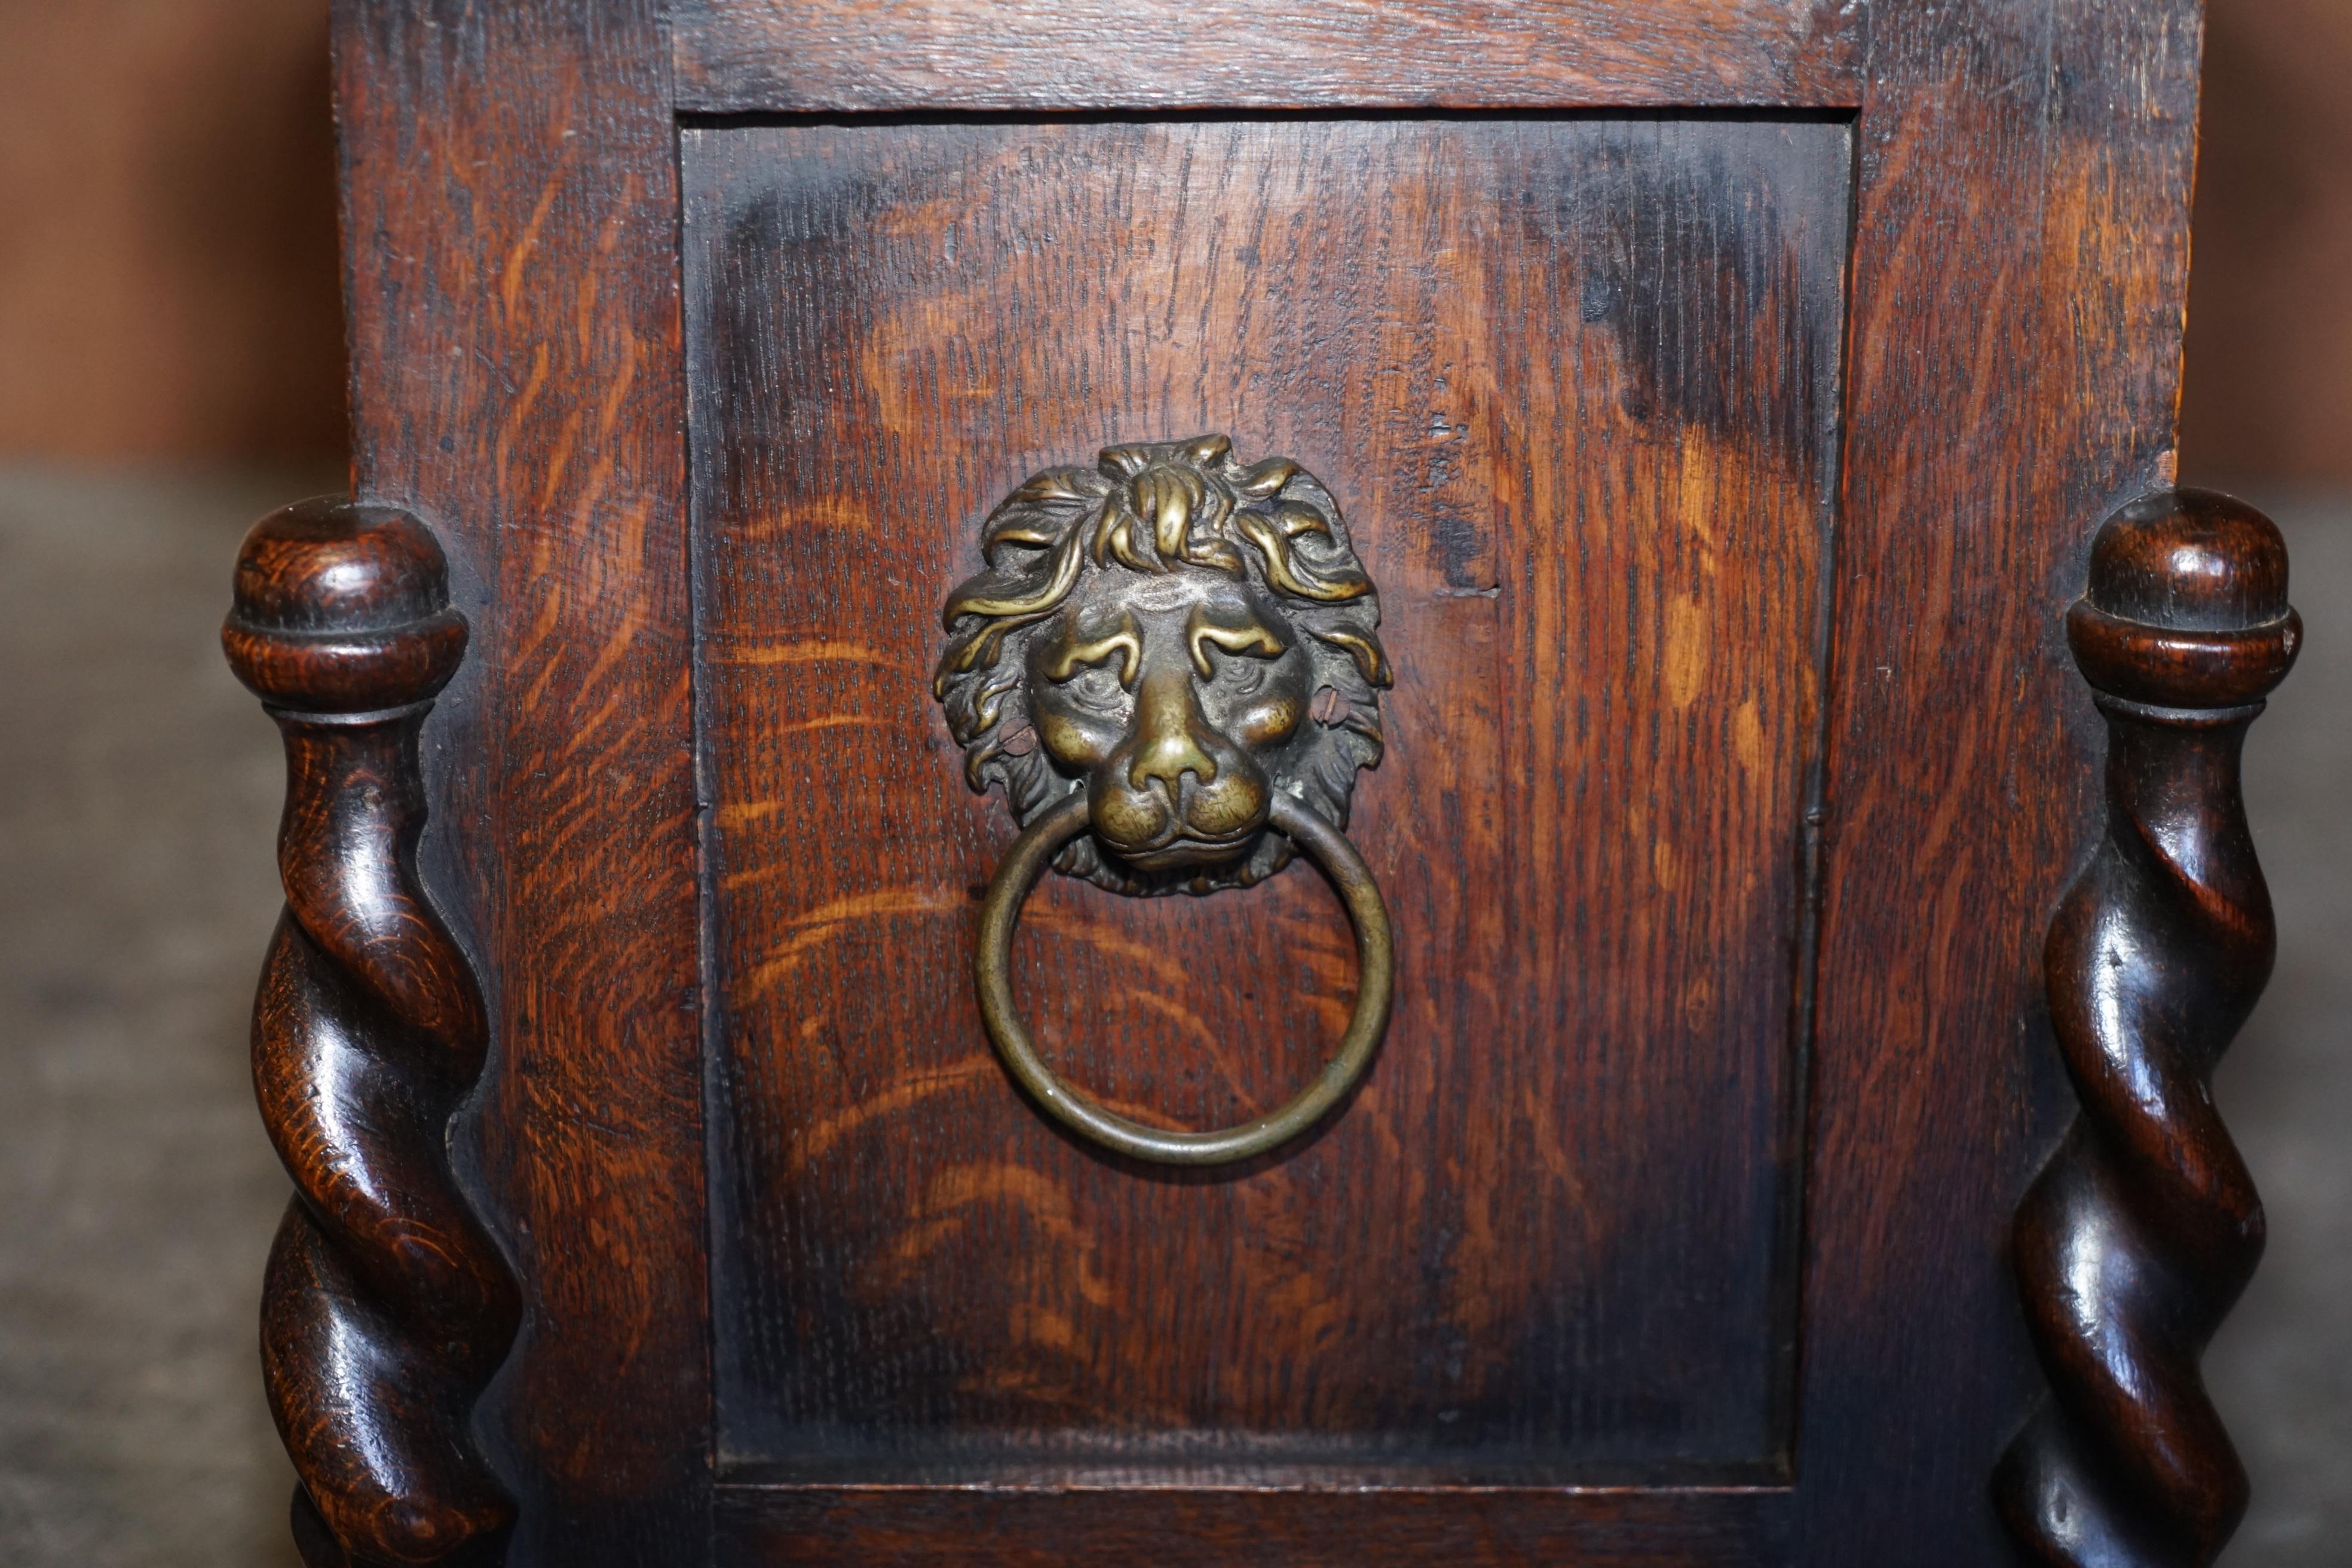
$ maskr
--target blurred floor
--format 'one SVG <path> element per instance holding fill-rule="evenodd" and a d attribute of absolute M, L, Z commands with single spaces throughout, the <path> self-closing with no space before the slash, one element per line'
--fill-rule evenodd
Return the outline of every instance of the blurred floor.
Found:
<path fill-rule="evenodd" d="M 2282 932 L 2276 970 L 2258 1010 L 2216 1075 L 2215 1099 L 2233 1130 L 2266 1201 L 2270 1242 L 2262 1268 L 2207 1357 L 2208 1383 L 2238 1442 L 2256 1488 L 2252 1509 L 2223 1563 L 2230 1568 L 2340 1568 L 2352 1562 L 2352 495 L 2273 492 L 2251 482 L 2237 489 L 2279 521 L 2290 550 L 2291 596 L 2305 620 L 2307 644 L 2295 669 L 2252 730 L 2245 758 L 2248 806 Z"/>
<path fill-rule="evenodd" d="M 257 1349 L 258 1273 L 289 1187 L 259 1128 L 246 1065 L 247 1019 L 260 952 L 278 905 L 271 848 L 283 771 L 272 725 L 223 665 L 215 639 L 235 549 L 245 525 L 269 504 L 338 483 L 335 475 L 146 482 L 0 473 L 0 1560 L 19 1568 L 273 1568 L 295 1563 L 284 1522 L 292 1478 L 261 1398 Z"/>
<path fill-rule="evenodd" d="M 260 510 L 340 482 L 336 474 L 142 479 L 0 470 L 0 1560 L 27 1568 L 288 1568 L 284 1508 L 291 1479 L 259 1395 L 255 1327 L 258 1271 L 287 1188 L 253 1112 L 246 1068 L 246 1008 L 278 900 L 271 854 L 281 767 L 273 728 L 224 668 L 215 637 L 236 539 Z M 2269 1200 L 2273 1236 L 2266 1265 L 2210 1357 L 2210 1380 L 2257 1481 L 2255 1508 L 2225 1561 L 2231 1568 L 2339 1568 L 2352 1550 L 2352 1055 L 2343 1045 L 2352 974 L 2352 500 L 2269 494 L 2252 489 L 2288 531 L 2309 651 L 2250 742 L 2248 790 L 2284 931 L 2278 976 L 2221 1077 L 2219 1094 Z"/>

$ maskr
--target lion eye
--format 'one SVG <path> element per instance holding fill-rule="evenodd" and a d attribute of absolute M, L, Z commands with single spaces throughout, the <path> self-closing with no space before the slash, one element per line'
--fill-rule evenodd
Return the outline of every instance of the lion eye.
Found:
<path fill-rule="evenodd" d="M 1124 702 L 1128 694 L 1118 680 L 1116 669 L 1108 666 L 1097 665 L 1084 668 L 1061 684 L 1061 689 L 1073 700 L 1086 706 L 1103 710 L 1115 710 Z"/>
<path fill-rule="evenodd" d="M 1228 689 L 1241 695 L 1254 693 L 1265 684 L 1269 666 L 1266 660 L 1259 658 L 1245 656 L 1225 655 L 1219 659 L 1219 679 Z"/>

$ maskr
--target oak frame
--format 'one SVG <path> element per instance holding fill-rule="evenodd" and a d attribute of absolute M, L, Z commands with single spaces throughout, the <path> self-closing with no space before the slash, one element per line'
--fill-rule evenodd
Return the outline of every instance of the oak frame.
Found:
<path fill-rule="evenodd" d="M 2067 1112 L 2035 984 L 2043 919 L 2093 822 L 2094 720 L 2058 633 L 2096 518 L 2171 479 L 2200 13 L 2189 0 L 2079 10 L 2044 0 L 1948 8 L 1710 0 L 1697 30 L 1647 43 L 1605 4 L 1530 5 L 1600 42 L 1483 89 L 1440 61 L 1392 76 L 1343 34 L 1291 38 L 1313 68 L 1208 78 L 1191 110 L 1805 106 L 1855 113 L 1859 172 L 1828 699 L 1807 1155 L 1804 1344 L 1794 1486 L 1712 1492 L 1391 1493 L 1281 1512 L 1258 1493 L 1155 1494 L 1090 1504 L 1067 1493 L 800 1496 L 782 1515 L 753 1488 L 717 1499 L 718 1544 L 858 1542 L 947 1561 L 989 1523 L 1080 1552 L 1179 1530 L 1202 1543 L 1296 1528 L 1301 1550 L 1406 1540 L 1512 1562 L 1571 1541 L 1608 1560 L 1989 1562 L 1999 1548 L 1979 1479 L 1918 1458 L 1918 1411 L 1935 1412 L 1938 1455 L 1997 1453 L 2039 1384 L 2004 1262 L 2010 1211 Z M 697 848 L 675 138 L 680 112 L 1170 108 L 1139 96 L 1098 103 L 1031 82 L 1010 34 L 997 95 L 945 92 L 936 74 L 853 82 L 794 72 L 785 13 L 750 3 L 532 0 L 485 8 L 338 0 L 335 26 L 357 497 L 425 519 L 446 548 L 475 648 L 427 728 L 425 881 L 474 956 L 489 998 L 492 1057 L 457 1163 L 525 1284 L 526 1329 L 478 1423 L 492 1458 L 520 1494 L 511 1562 L 653 1562 L 713 1529 L 705 1300 Z M 895 58 L 881 14 L 838 0 L 825 9 L 873 55 Z M 1246 26 L 1246 7 L 1192 6 L 1202 26 Z M 1889 1253 L 1887 1237 L 1952 1237 L 1935 1254 Z M 1474 15 L 1433 4 L 1476 55 Z M 1686 51 L 1711 38 L 1740 45 L 1697 69 Z M 951 18 L 968 8 L 932 0 L 895 15 Z M 1999 832 L 1968 831 L 2002 803 Z"/>

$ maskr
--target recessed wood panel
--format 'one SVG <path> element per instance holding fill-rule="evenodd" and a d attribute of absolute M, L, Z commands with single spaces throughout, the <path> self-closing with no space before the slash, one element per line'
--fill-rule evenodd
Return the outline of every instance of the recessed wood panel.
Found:
<path fill-rule="evenodd" d="M 792 1482 L 1238 1478 L 1353 1484 L 1767 1478 L 1781 1473 L 1793 1341 L 1806 810 L 1814 754 L 1850 163 L 1847 127 L 1829 119 L 1457 118 L 723 125 L 684 132 L 688 318 L 709 932 L 714 1348 L 722 1466 L 737 1477 Z M 1051 1130 L 989 1053 L 967 977 L 979 890 L 1013 832 L 1001 801 L 972 797 L 929 689 L 941 600 L 977 563 L 977 521 L 1029 472 L 1118 443 L 1215 431 L 1247 457 L 1289 455 L 1328 483 L 1377 583 L 1398 684 L 1386 700 L 1387 759 L 1360 783 L 1351 828 L 1396 915 L 1397 1016 L 1368 1086 L 1310 1141 L 1245 1167 L 1175 1174 L 1099 1156 Z M 1137 901 L 1052 878 L 1029 905 L 1016 976 L 1034 1031 L 1060 1068 L 1118 1109 L 1205 1127 L 1277 1103 L 1310 1077 L 1353 998 L 1352 945 L 1335 898 L 1303 865 L 1249 892 Z"/>

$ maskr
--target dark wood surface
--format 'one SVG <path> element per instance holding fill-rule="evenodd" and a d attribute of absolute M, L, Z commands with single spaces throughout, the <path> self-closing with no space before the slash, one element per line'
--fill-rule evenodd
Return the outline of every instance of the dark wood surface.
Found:
<path fill-rule="evenodd" d="M 476 1428 L 519 1507 L 511 1563 L 1080 1561 L 1164 1536 L 1202 1552 L 1266 1531 L 1266 1556 L 1972 1564 L 2003 1560 L 1985 1478 L 2042 1386 L 2006 1261 L 2009 1215 L 2074 1106 L 2041 996 L 2040 932 L 2096 825 L 2095 720 L 2058 631 L 2097 518 L 2169 480 L 2200 13 L 2193 2 L 1328 8 L 1177 36 L 1160 5 L 1017 8 L 528 1 L 488 8 L 340 0 L 337 30 L 360 498 L 404 506 L 442 538 L 475 648 L 423 736 L 432 816 L 419 866 L 488 994 L 489 1066 L 453 1152 L 523 1282 L 524 1328 Z M 830 1060 L 794 1032 L 811 1018 L 966 1008 L 951 932 L 1006 827 L 961 789 L 922 687 L 977 511 L 1034 466 L 1085 459 L 1130 409 L 1172 422 L 1224 406 L 1332 483 L 1381 584 L 1401 682 L 1353 823 L 1404 919 L 1398 1029 L 1365 1092 L 1312 1143 L 1237 1175 L 1166 1180 L 1102 1166 L 1042 1131 L 983 1055 L 940 1023 Z M 1055 1058 L 1124 1110 L 1195 1121 L 1287 1090 L 1349 994 L 1344 922 L 1304 871 L 1252 892 L 1147 911 L 1063 886 L 1040 893 L 1024 947 L 1024 995 Z M 1454 1356 L 1368 1392 L 1361 1321 L 1403 1331 L 1475 1298 L 1458 1362 L 1499 1451 L 1695 1477 L 1717 1460 L 1785 1463 L 1782 1486 L 1737 1492 L 1420 1489 L 1360 1497 L 1256 1489 L 874 1489 L 957 1431 L 992 1465 L 1059 1394 L 1113 1436 L 1269 1414 L 1342 1435 L 1431 1430 Z M 728 447 L 695 444 L 751 551 L 705 531 L 701 600 L 690 594 L 680 268 L 729 265 L 747 319 L 697 321 L 698 363 L 764 367 L 729 394 Z M 1754 148 L 1811 134 L 1852 140 L 1851 233 L 1751 253 L 1824 163 Z M 680 210 L 678 112 L 697 174 L 726 145 L 768 147 L 732 231 Z M 827 1486 L 756 1484 L 818 1447 L 779 1414 L 824 1408 L 890 1436 Z M 1415 164 L 1443 152 L 1496 188 L 1567 184 L 1567 199 L 1489 222 Z M 694 615 L 702 616 L 710 902 L 697 905 Z M 1500 1189 L 1466 1119 L 1523 1089 L 1498 1144 L 1538 1175 Z M 1151 996 L 1202 1015 L 1196 1074 L 1141 1070 L 1179 1022 Z M 1134 322 L 1119 339 L 988 314 L 1017 300 Z M 1150 351 L 1183 340 L 1252 369 L 1151 372 Z M 868 865 L 784 832 L 791 815 L 874 843 Z M 1678 596 L 1709 634 L 1696 677 L 1669 654 Z M 848 641 L 854 616 L 873 659 L 729 659 Z M 1653 177 L 1612 181 L 1560 149 L 1612 145 Z M 1742 696 L 1758 706 L 1764 783 L 1738 766 Z M 1314 1259 L 1342 1242 L 1382 1271 L 1333 1284 Z M 710 1066 L 719 1186 L 704 1208 L 703 1067 Z M 1109 1010 L 1039 1005 L 1086 975 L 1105 977 Z M 1791 320 L 1843 333 L 1840 354 L 1788 353 Z M 1666 1003 L 1705 954 L 1717 984 L 1685 1017 Z M 1612 105 L 1690 111 L 1601 121 L 1517 111 Z M 1264 1321 L 1297 1351 L 1279 1366 L 1241 1359 Z M 833 920 L 823 903 L 894 889 L 915 899 Z M 1270 939 L 1296 988 L 1248 994 Z M 1234 226 L 1289 203 L 1301 240 Z M 1144 196 L 1182 191 L 1181 222 L 1132 216 Z M 1671 1258 L 1692 1264 L 1675 1294 L 1636 1298 Z M 1105 1371 L 1125 1357 L 1139 1398 L 1113 1407 Z M 1175 1359 L 1213 1346 L 1235 1352 L 1188 1382 Z M 1381 1230 L 1334 1200 L 1383 1192 Z M 1601 1194 L 1550 1230 L 1573 1179 Z M 701 1011 L 700 942 L 724 976 Z M 712 1426 L 712 1332 L 728 1425 Z M 1214 1207 L 1197 1239 L 1167 1216 Z"/>
<path fill-rule="evenodd" d="M 2014 1238 L 2019 1285 L 2053 1396 L 2004 1457 L 1994 1500 L 2029 1556 L 2065 1563 L 2140 1563 L 2204 1568 L 2219 1554 L 2246 1510 L 2248 1481 L 2198 1373 L 2198 1356 L 2250 1279 L 2264 1245 L 2264 1219 L 2252 1180 L 2210 1099 L 2210 1075 L 2270 977 L 2277 934 L 2240 792 L 2240 756 L 2247 729 L 2300 651 L 2302 624 L 2288 603 L 2286 553 L 2275 526 L 2248 505 L 2211 492 L 2178 489 L 2141 499 L 2109 519 L 2095 542 L 2087 591 L 2068 614 L 2069 643 L 2107 723 L 2106 834 L 2053 920 L 2044 956 L 2050 1014 L 2082 1114 L 2021 1205 Z"/>
<path fill-rule="evenodd" d="M 2063 610 L 2080 592 L 2089 536 L 2118 501 L 2171 480 L 2200 12 L 2193 4 L 1873 5 L 1869 97 L 1861 115 L 1847 411 L 1822 848 L 1822 916 L 1807 1185 L 1802 1477 L 1804 1563 L 1996 1563 L 2007 1551 L 1982 1481 L 2039 1386 L 2007 1268 L 2010 1215 L 2070 1104 L 2041 995 L 2041 933 L 2077 858 L 2095 839 L 2095 715 L 2063 646 Z"/>
<path fill-rule="evenodd" d="M 889 1564 L 891 1568 L 941 1568 L 980 1561 L 1019 1568 L 1137 1562 L 1167 1568 L 1223 1568 L 1256 1563 L 1476 1563 L 1506 1568 L 1760 1568 L 1790 1561 L 1790 1495 L 1776 1489 L 1548 1490 L 1486 1493 L 1481 1506 L 1465 1508 L 1463 1494 L 1441 1490 L 1142 1489 L 1093 1493 L 1038 1489 L 769 1488 L 721 1485 L 717 1500 L 717 1561 L 732 1563 Z"/>
<path fill-rule="evenodd" d="M 718 1352 L 722 1453 L 815 1479 L 1035 1475 L 1038 1462 L 1222 1478 L 1313 1471 L 1556 1479 L 1580 1464 L 1652 1475 L 1780 1468 L 1793 1258 L 1780 1246 L 1803 803 L 1816 721 L 1815 641 L 1834 402 L 1848 135 L 1839 123 L 1570 121 L 709 129 L 687 136 L 688 302 L 715 906 Z M 1012 835 L 1001 800 L 973 797 L 928 687 L 941 588 L 978 564 L 969 521 L 1038 466 L 1204 429 L 1298 459 L 1332 485 L 1382 603 L 1389 750 L 1349 822 L 1412 955 L 1379 1070 L 1318 1141 L 1248 1172 L 1173 1179 L 1099 1157 L 1053 1132 L 996 1070 L 966 982 L 979 889 Z M 1033 898 L 1018 980 L 1046 1051 L 1114 1106 L 1211 1127 L 1273 1108 L 1312 1075 L 1344 1021 L 1353 985 L 1347 922 L 1304 865 L 1255 892 L 1139 901 L 1052 880 Z"/>
<path fill-rule="evenodd" d="M 457 1152 L 524 1279 L 525 1328 L 480 1425 L 520 1504 L 512 1561 L 575 1566 L 661 1562 L 706 1531 L 709 1456 L 695 836 L 673 124 L 659 11 L 649 0 L 514 0 L 484 7 L 347 0 L 334 10 L 358 494 L 403 505 L 430 522 L 450 552 L 457 602 L 474 624 L 473 654 L 425 734 L 436 823 L 422 857 L 445 909 L 477 952 L 489 994 L 492 1057 Z"/>
<path fill-rule="evenodd" d="M 445 557 L 429 531 L 402 511 L 326 500 L 298 503 L 259 521 L 241 550 L 222 644 L 237 676 L 264 700 L 285 738 L 289 778 L 278 858 L 288 903 L 264 967 L 253 1026 L 254 1079 L 264 1121 L 297 1189 L 270 1255 L 262 1308 L 262 1361 L 272 1409 L 301 1481 L 293 1503 L 297 1536 L 312 1568 L 344 1568 L 350 1560 L 440 1561 L 496 1552 L 515 1511 L 471 1433 L 476 1401 L 513 1342 L 519 1314 L 515 1279 L 457 1185 L 446 1146 L 451 1113 L 481 1072 L 488 1033 L 476 977 L 420 887 L 414 855 L 426 813 L 418 739 L 433 700 L 465 656 L 467 624 L 449 605 Z"/>
<path fill-rule="evenodd" d="M 1859 102 L 1864 7 L 1837 0 L 1681 0 L 1666 5 L 1629 5 L 1608 0 L 1521 0 L 1507 6 L 1457 0 L 1318 0 L 1318 4 L 1259 5 L 1236 0 L 1030 0 L 1013 5 L 922 0 L 678 0 L 673 25 L 679 106 L 701 112 L 1005 110 L 1434 108 L 1751 105 L 1821 108 Z"/>

